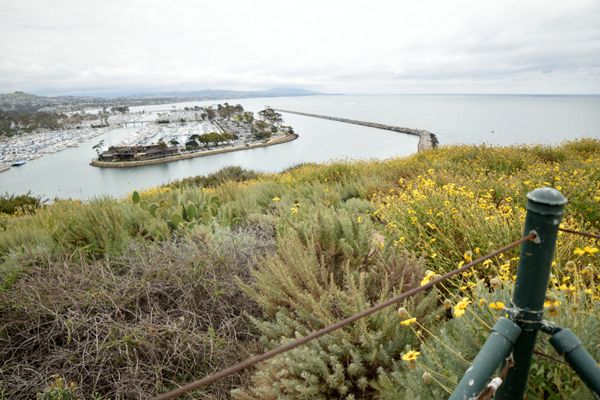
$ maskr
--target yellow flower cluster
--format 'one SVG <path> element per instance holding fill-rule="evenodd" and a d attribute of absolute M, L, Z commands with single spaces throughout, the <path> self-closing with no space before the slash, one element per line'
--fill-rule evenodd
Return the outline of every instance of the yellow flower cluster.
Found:
<path fill-rule="evenodd" d="M 170 192 L 173 190 L 169 187 L 165 186 L 157 186 L 159 187 L 154 187 L 147 190 L 143 191 L 140 192 L 140 196 L 145 196 L 150 197 L 161 194 Z"/>
<path fill-rule="evenodd" d="M 497 302 L 492 302 L 488 304 L 489 308 L 496 310 L 502 310 L 506 307 L 505 306 L 504 302 L 500 301 L 495 301 Z"/>
<path fill-rule="evenodd" d="M 597 253 L 600 250 L 596 247 L 589 246 L 585 246 L 582 248 L 576 247 L 573 252 L 574 255 L 580 256 L 588 254 L 592 255 Z"/>

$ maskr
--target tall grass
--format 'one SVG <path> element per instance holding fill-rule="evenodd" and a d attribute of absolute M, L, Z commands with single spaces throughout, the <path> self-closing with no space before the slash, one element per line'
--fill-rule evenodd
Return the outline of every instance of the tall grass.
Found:
<path fill-rule="evenodd" d="M 539 186 L 554 186 L 570 199 L 562 226 L 600 232 L 600 140 L 585 139 L 554 147 L 532 146 L 497 148 L 486 146 L 454 146 L 425 152 L 403 159 L 302 165 L 277 174 L 259 174 L 235 168 L 145 191 L 124 199 L 99 198 L 88 202 L 59 201 L 30 213 L 0 214 L 0 391 L 7 398 L 31 398 L 65 392 L 77 398 L 146 398 L 337 320 L 420 283 L 423 277 L 449 270 L 521 236 L 526 192 Z M 515 251 L 459 277 L 398 310 L 389 309 L 219 384 L 192 396 L 205 399 L 306 398 L 443 398 L 463 372 L 501 311 L 490 309 L 489 303 L 508 300 L 517 261 Z M 597 331 L 600 272 L 598 242 L 560 233 L 548 311 L 559 322 L 573 327 L 589 348 L 598 350 Z M 567 398 L 587 395 L 586 388 L 560 365 L 541 358 L 534 361 L 529 398 Z M 410 350 L 422 353 L 415 361 L 402 360 Z M 461 317 L 452 310 L 464 304 L 466 312 Z M 539 349 L 551 353 L 545 344 Z"/>

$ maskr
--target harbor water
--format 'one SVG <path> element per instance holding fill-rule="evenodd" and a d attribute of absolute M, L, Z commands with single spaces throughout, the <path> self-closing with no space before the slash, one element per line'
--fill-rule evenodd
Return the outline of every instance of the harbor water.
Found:
<path fill-rule="evenodd" d="M 325 162 L 333 160 L 381 159 L 406 156 L 416 152 L 418 137 L 360 126 L 284 113 L 284 123 L 293 127 L 300 136 L 297 140 L 280 145 L 130 169 L 102 169 L 88 165 L 96 153 L 92 147 L 103 139 L 105 146 L 118 144 L 136 132 L 140 127 L 117 128 L 80 145 L 30 161 L 22 166 L 0 173 L 0 193 L 30 193 L 49 199 L 56 197 L 86 199 L 101 195 L 124 196 L 134 190 L 147 188 L 190 176 L 207 174 L 231 165 L 267 172 L 275 172 L 303 162 Z M 377 95 L 355 96 L 330 95 L 316 96 L 228 100 L 230 104 L 242 104 L 246 110 L 258 112 L 267 105 L 272 107 L 426 130 L 436 134 L 441 144 L 481 144 L 500 145 L 523 144 L 555 144 L 582 137 L 600 138 L 600 96 L 416 95 Z M 131 111 L 145 110 L 148 114 L 161 110 L 197 105 L 202 106 L 226 102 L 227 100 L 132 107 Z"/>

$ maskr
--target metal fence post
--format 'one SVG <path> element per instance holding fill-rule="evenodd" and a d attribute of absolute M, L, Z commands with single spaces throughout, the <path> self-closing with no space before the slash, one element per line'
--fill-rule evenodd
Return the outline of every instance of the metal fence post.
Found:
<path fill-rule="evenodd" d="M 533 231 L 538 235 L 534 241 L 525 242 L 521 247 L 520 260 L 512 303 L 511 317 L 521 327 L 522 331 L 513 348 L 514 367 L 510 369 L 504 382 L 497 392 L 495 400 L 522 400 L 526 390 L 529 368 L 538 330 L 543 316 L 543 308 L 549 281 L 552 260 L 554 252 L 559 225 L 567 199 L 558 191 L 551 188 L 541 188 L 528 193 L 527 212 L 524 229 L 525 235 Z"/>
<path fill-rule="evenodd" d="M 573 332 L 569 329 L 561 329 L 550 338 L 550 342 L 559 354 L 564 355 L 565 359 L 571 367 L 594 394 L 600 399 L 600 366 L 583 346 L 581 342 Z"/>
<path fill-rule="evenodd" d="M 500 364 L 508 357 L 514 344 L 521 333 L 519 326 L 509 319 L 503 317 L 498 319 L 490 335 L 472 363 L 459 382 L 449 400 L 457 400 L 472 399 L 476 397 L 481 391 L 485 389 L 492 375 Z"/>

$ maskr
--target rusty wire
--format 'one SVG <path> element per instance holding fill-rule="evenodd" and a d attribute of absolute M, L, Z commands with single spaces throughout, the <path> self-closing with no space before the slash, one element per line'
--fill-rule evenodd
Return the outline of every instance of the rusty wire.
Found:
<path fill-rule="evenodd" d="M 568 365 L 568 363 L 558 358 L 543 352 L 538 350 L 534 350 L 533 352 L 534 354 L 548 359 L 561 364 Z"/>
<path fill-rule="evenodd" d="M 436 285 L 485 261 L 518 246 L 523 243 L 535 239 L 536 234 L 532 232 L 522 238 L 458 268 L 434 279 L 428 283 L 418 287 L 413 288 L 386 301 L 371 307 L 326 327 L 290 342 L 277 348 L 253 357 L 208 376 L 190 383 L 168 392 L 159 395 L 153 400 L 162 400 L 173 399 L 198 388 L 212 383 L 220 379 L 286 352 L 343 327 L 392 305 L 431 288 Z"/>
<path fill-rule="evenodd" d="M 559 232 L 560 231 L 567 233 L 573 234 L 596 239 L 600 239 L 600 235 L 598 234 L 591 233 L 587 232 L 579 231 L 563 228 L 559 228 Z"/>
<path fill-rule="evenodd" d="M 491 400 L 495 394 L 497 390 L 504 382 L 509 371 L 515 364 L 514 359 L 512 351 L 511 354 L 506 359 L 503 367 L 500 373 L 496 378 L 492 379 L 485 389 L 481 392 L 477 398 L 477 400 Z"/>

